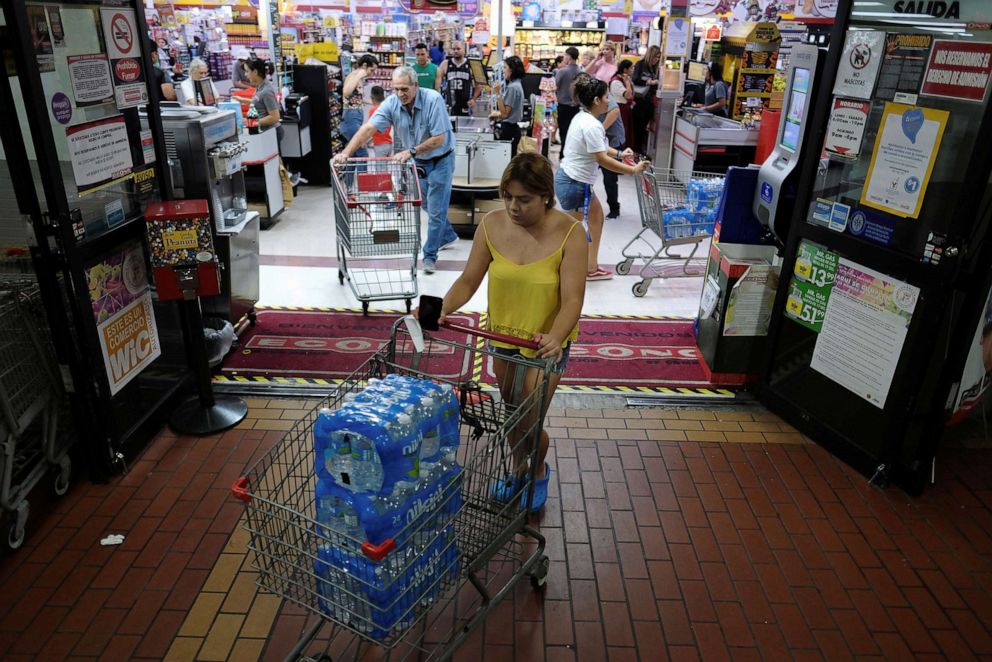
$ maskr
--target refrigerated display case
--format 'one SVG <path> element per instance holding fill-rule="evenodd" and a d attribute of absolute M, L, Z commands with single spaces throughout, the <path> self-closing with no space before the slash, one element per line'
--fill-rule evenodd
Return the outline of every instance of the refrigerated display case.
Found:
<path fill-rule="evenodd" d="M 992 78 L 992 33 L 967 26 L 992 22 L 992 4 L 978 0 L 959 1 L 960 16 L 951 19 L 919 14 L 901 18 L 876 2 L 841 0 L 823 78 L 810 121 L 811 146 L 802 162 L 796 202 L 771 331 L 769 356 L 759 395 L 768 406 L 881 485 L 893 480 L 915 494 L 938 474 L 934 458 L 944 426 L 973 382 L 976 370 L 979 395 L 988 370 L 975 365 L 985 333 L 992 272 L 992 243 L 988 235 L 992 216 L 989 89 Z"/>

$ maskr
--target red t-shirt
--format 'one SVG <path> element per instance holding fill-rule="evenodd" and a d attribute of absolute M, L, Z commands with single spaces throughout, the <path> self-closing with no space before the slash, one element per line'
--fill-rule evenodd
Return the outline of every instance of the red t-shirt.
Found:
<path fill-rule="evenodd" d="M 389 144 L 393 143 L 391 132 L 391 128 L 384 131 L 377 131 L 373 136 L 372 141 L 374 146 Z M 369 115 L 370 118 L 376 111 L 380 105 L 377 104 L 371 108 Z"/>

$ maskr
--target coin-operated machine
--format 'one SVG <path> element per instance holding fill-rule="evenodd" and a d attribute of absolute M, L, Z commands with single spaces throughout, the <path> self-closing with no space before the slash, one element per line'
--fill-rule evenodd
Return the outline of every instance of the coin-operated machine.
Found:
<path fill-rule="evenodd" d="M 197 435 L 205 435 L 225 430 L 239 423 L 247 414 L 247 405 L 242 399 L 228 396 L 215 396 L 212 390 L 199 297 L 220 294 L 218 261 L 214 246 L 211 212 L 208 200 L 179 200 L 150 203 L 146 210 L 147 237 L 157 292 L 159 300 L 180 300 L 191 367 L 197 378 L 198 396 L 182 403 L 171 416 L 170 425 L 179 432 Z"/>
<path fill-rule="evenodd" d="M 793 47 L 790 57 L 785 90 L 784 113 L 780 122 L 774 149 L 760 168 L 753 203 L 753 209 L 756 217 L 774 236 L 780 245 L 784 244 L 793 212 L 798 165 L 806 144 L 807 120 L 813 100 L 821 62 L 819 48 L 811 45 L 798 45 Z"/>

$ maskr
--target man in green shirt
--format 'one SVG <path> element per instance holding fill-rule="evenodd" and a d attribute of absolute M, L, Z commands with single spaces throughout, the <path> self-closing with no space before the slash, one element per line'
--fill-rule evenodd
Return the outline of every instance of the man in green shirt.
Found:
<path fill-rule="evenodd" d="M 420 43 L 415 46 L 416 64 L 412 67 L 418 76 L 419 87 L 426 89 L 437 89 L 437 65 L 430 61 L 428 45 Z"/>

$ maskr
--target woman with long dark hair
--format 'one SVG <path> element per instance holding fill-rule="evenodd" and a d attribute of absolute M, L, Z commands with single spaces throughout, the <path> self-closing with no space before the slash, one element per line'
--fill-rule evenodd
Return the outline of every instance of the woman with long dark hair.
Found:
<path fill-rule="evenodd" d="M 521 136 L 519 124 L 523 117 L 524 94 L 522 82 L 525 72 L 523 61 L 517 56 L 510 56 L 503 61 L 503 72 L 506 83 L 501 92 L 501 85 L 497 81 L 493 87 L 493 91 L 497 98 L 497 106 L 492 115 L 499 121 L 498 132 L 500 140 L 511 141 L 511 157 L 516 155 Z"/>
<path fill-rule="evenodd" d="M 709 67 L 706 78 L 706 82 L 704 102 L 699 108 L 715 115 L 726 117 L 728 116 L 728 110 L 729 90 L 727 85 L 723 80 L 723 70 L 722 65 L 717 62 L 712 62 Z"/>
<path fill-rule="evenodd" d="M 624 146 L 633 149 L 634 145 L 633 138 L 633 121 L 632 116 L 634 105 L 634 90 L 630 73 L 633 63 L 629 60 L 622 60 L 618 65 L 617 71 L 610 83 L 610 99 L 617 104 L 625 129 L 625 142 Z"/>
<path fill-rule="evenodd" d="M 604 220 L 603 208 L 593 191 L 600 167 L 622 174 L 633 175 L 643 172 L 651 164 L 645 160 L 632 167 L 622 161 L 633 154 L 630 149 L 622 150 L 609 147 L 606 132 L 598 117 L 609 110 L 608 89 L 606 83 L 587 74 L 580 74 L 576 80 L 573 95 L 581 109 L 572 122 L 563 151 L 564 158 L 555 176 L 555 190 L 562 209 L 577 219 L 586 219 L 589 246 L 587 264 L 587 280 L 605 280 L 613 277 L 613 272 L 599 267 L 598 256 Z"/>
<path fill-rule="evenodd" d="M 359 58 L 354 69 L 345 79 L 342 94 L 344 108 L 340 127 L 340 131 L 346 142 L 351 140 L 365 122 L 364 103 L 364 93 L 363 89 L 365 80 L 379 64 L 377 58 L 369 54 L 365 54 Z M 354 156 L 360 158 L 367 156 L 367 150 L 363 146 L 354 152 Z"/>

